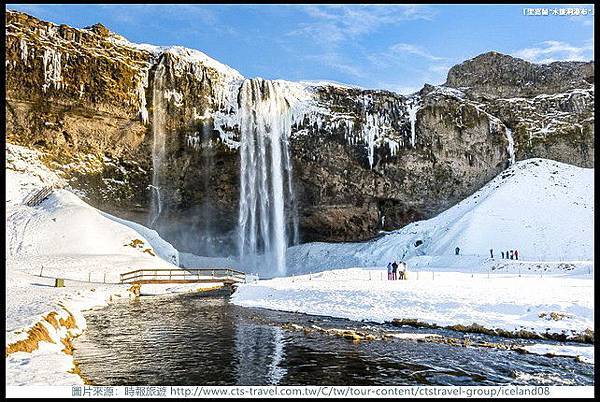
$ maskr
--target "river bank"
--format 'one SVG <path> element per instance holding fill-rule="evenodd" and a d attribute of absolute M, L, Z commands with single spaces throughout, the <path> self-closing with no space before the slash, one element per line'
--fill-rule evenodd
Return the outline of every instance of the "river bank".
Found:
<path fill-rule="evenodd" d="M 309 314 L 330 316 L 358 321 L 393 322 L 431 327 L 444 327 L 506 336 L 576 341 L 593 342 L 593 279 L 585 275 L 546 274 L 543 278 L 538 274 L 495 274 L 431 271 L 409 272 L 409 279 L 404 281 L 388 281 L 382 268 L 351 268 L 267 280 L 252 284 L 242 284 L 232 298 L 232 303 L 246 307 L 254 307 Z"/>

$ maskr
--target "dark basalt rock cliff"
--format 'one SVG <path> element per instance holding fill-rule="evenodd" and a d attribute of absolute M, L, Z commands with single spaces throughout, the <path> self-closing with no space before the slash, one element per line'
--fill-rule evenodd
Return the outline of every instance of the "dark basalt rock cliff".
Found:
<path fill-rule="evenodd" d="M 22 13 L 6 11 L 7 141 L 43 151 L 46 163 L 69 180 L 71 188 L 90 204 L 125 218 L 147 223 L 151 199 L 153 136 L 159 121 L 165 134 L 165 153 L 161 173 L 166 184 L 162 190 L 165 208 L 158 223 L 159 232 L 181 250 L 204 254 L 233 252 L 239 197 L 239 127 L 235 123 L 237 96 L 243 76 L 198 52 L 181 48 L 166 49 L 129 43 L 100 24 L 81 29 L 45 22 Z M 506 167 L 512 158 L 544 157 L 585 167 L 594 167 L 593 63 L 557 63 L 538 65 L 496 53 L 487 53 L 452 68 L 445 86 L 425 86 L 420 92 L 407 96 L 387 92 L 323 84 L 278 83 L 296 112 L 289 146 L 293 167 L 302 241 L 368 240 L 382 230 L 396 229 L 418 219 L 429 218 L 473 193 Z"/>

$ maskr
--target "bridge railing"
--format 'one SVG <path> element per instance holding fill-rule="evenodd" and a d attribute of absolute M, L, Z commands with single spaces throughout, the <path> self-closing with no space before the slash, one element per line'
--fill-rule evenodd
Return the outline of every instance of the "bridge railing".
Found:
<path fill-rule="evenodd" d="M 246 274 L 243 272 L 228 268 L 205 268 L 199 269 L 184 268 L 180 269 L 141 269 L 121 274 L 120 279 L 120 283 L 133 283 L 147 281 L 160 281 L 164 282 L 171 281 L 175 282 L 178 281 L 200 282 L 205 281 L 209 282 L 216 281 L 245 282 Z"/>

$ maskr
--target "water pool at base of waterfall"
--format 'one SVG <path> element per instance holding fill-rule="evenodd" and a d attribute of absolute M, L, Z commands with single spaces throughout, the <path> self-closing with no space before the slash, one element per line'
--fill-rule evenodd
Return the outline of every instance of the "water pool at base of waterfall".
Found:
<path fill-rule="evenodd" d="M 470 347 L 397 339 L 354 343 L 341 337 L 319 333 L 285 330 L 282 325 L 289 322 L 304 326 L 317 325 L 324 328 L 360 328 L 366 326 L 417 333 L 436 333 L 457 338 L 465 337 L 496 342 L 513 342 L 517 341 L 482 335 L 364 323 L 332 318 L 239 307 L 230 303 L 228 296 L 179 295 L 164 297 L 144 297 L 134 300 L 119 300 L 106 307 L 86 312 L 88 328 L 75 342 L 74 357 L 83 376 L 95 385 L 394 385 L 594 385 L 594 366 L 568 357 L 548 357 L 492 348 Z"/>

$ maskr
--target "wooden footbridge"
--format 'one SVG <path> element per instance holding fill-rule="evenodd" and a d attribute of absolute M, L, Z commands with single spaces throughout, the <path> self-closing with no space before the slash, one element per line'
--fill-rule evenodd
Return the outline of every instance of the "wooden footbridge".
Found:
<path fill-rule="evenodd" d="M 184 268 L 178 269 L 141 269 L 121 274 L 120 277 L 120 282 L 126 284 L 173 284 L 196 283 L 220 283 L 231 286 L 235 284 L 246 282 L 246 273 L 228 268 L 204 268 L 200 269 Z"/>

